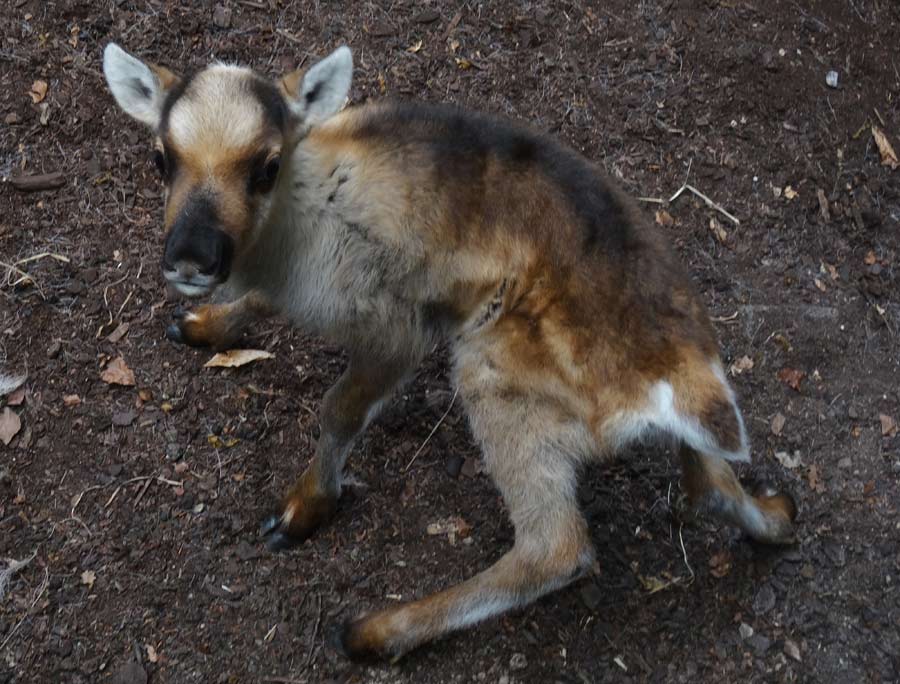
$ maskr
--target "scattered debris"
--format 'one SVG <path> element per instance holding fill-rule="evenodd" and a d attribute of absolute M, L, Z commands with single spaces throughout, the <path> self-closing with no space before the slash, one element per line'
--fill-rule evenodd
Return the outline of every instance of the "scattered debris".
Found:
<path fill-rule="evenodd" d="M 14 176 L 9 179 L 10 184 L 16 189 L 23 192 L 35 192 L 60 188 L 65 185 L 65 177 L 63 173 L 59 172 L 53 172 L 49 173 Z"/>
<path fill-rule="evenodd" d="M 32 84 L 29 93 L 33 104 L 39 104 L 45 99 L 48 91 L 48 85 L 46 81 L 42 80 L 35 80 Z"/>
<path fill-rule="evenodd" d="M 730 367 L 730 371 L 733 377 L 739 375 L 746 371 L 752 370 L 754 366 L 754 361 L 750 357 L 745 355 L 733 362 Z"/>
<path fill-rule="evenodd" d="M 879 418 L 882 436 L 887 437 L 892 437 L 896 435 L 898 431 L 898 427 L 896 421 L 891 416 L 884 414 L 879 414 Z"/>
<path fill-rule="evenodd" d="M 784 451 L 779 451 L 774 454 L 775 459 L 786 468 L 790 469 L 794 469 L 802 465 L 801 457 L 799 451 L 795 451 L 793 455 L 790 454 Z"/>
<path fill-rule="evenodd" d="M 825 81 L 827 86 L 833 89 L 838 88 L 839 82 L 839 75 L 837 71 L 833 70 L 829 70 L 826 74 Z"/>
<path fill-rule="evenodd" d="M 21 561 L 9 558 L 5 559 L 6 567 L 0 571 L 0 603 L 4 599 L 7 589 L 12 578 L 15 574 L 29 565 L 36 556 L 36 551 L 31 556 Z"/>
<path fill-rule="evenodd" d="M 135 376 L 133 372 L 127 365 L 122 355 L 109 362 L 105 368 L 101 373 L 101 379 L 108 384 L 112 384 L 124 386 L 135 386 Z"/>
<path fill-rule="evenodd" d="M 773 434 L 777 436 L 780 436 L 786 423 L 786 419 L 784 415 L 778 412 L 772 419 L 770 427 Z"/>
<path fill-rule="evenodd" d="M 668 227 L 674 225 L 674 220 L 670 213 L 664 209 L 660 209 L 655 212 L 655 220 L 657 224 L 664 227 Z"/>
<path fill-rule="evenodd" d="M 67 394 L 62 396 L 62 400 L 65 407 L 71 408 L 77 406 L 81 404 L 81 398 L 76 394 Z"/>
<path fill-rule="evenodd" d="M 207 368 L 231 368 L 240 367 L 256 361 L 276 358 L 274 354 L 268 351 L 251 349 L 234 349 L 215 354 L 211 359 L 203 365 Z"/>
<path fill-rule="evenodd" d="M 0 440 L 4 445 L 8 446 L 12 440 L 21 429 L 21 421 L 18 415 L 10 407 L 5 407 L 2 413 L 0 413 Z"/>
<path fill-rule="evenodd" d="M 720 579 L 726 577 L 730 572 L 732 568 L 732 555 L 727 550 L 723 550 L 712 555 L 709 561 L 710 573 L 716 578 Z"/>
<path fill-rule="evenodd" d="M 900 166 L 900 161 L 890 142 L 884 132 L 877 126 L 873 125 L 871 131 L 881 156 L 881 164 L 895 170 Z"/>
<path fill-rule="evenodd" d="M 91 590 L 96 580 L 96 573 L 91 570 L 84 570 L 80 576 L 80 580 L 81 584 L 85 585 Z"/>
<path fill-rule="evenodd" d="M 799 393 L 802 380 L 806 377 L 806 373 L 802 371 L 786 367 L 778 372 L 777 376 L 779 380 Z"/>
<path fill-rule="evenodd" d="M 799 196 L 799 194 L 790 184 L 784 188 L 783 193 L 784 197 L 789 200 L 793 200 Z"/>
<path fill-rule="evenodd" d="M 746 640 L 753 636 L 754 632 L 753 628 L 749 625 L 742 622 L 739 626 L 739 634 L 742 640 Z"/>
<path fill-rule="evenodd" d="M 709 229 L 720 244 L 725 245 L 728 237 L 727 231 L 723 228 L 721 224 L 715 217 L 710 217 Z"/>
<path fill-rule="evenodd" d="M 810 487 L 815 493 L 825 493 L 825 488 L 824 484 L 822 481 L 818 466 L 814 465 L 810 465 L 807 471 L 807 480 Z"/>
<path fill-rule="evenodd" d="M 464 519 L 459 516 L 451 516 L 431 523 L 427 526 L 426 531 L 429 536 L 447 535 L 449 543 L 454 546 L 458 537 L 463 538 L 468 537 L 471 531 L 471 527 Z"/>
<path fill-rule="evenodd" d="M 823 189 L 819 188 L 816 192 L 819 205 L 820 215 L 825 223 L 829 222 L 831 219 L 830 208 L 828 200 Z"/>

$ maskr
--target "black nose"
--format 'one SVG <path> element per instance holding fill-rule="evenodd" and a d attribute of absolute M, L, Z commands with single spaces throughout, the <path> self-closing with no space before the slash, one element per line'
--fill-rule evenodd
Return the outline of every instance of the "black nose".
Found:
<path fill-rule="evenodd" d="M 220 229 L 213 205 L 208 199 L 201 197 L 189 201 L 176 219 L 167 238 L 162 261 L 164 270 L 188 271 L 185 275 L 202 274 L 208 276 L 216 276 L 223 280 L 228 275 L 233 249 L 233 239 Z"/>

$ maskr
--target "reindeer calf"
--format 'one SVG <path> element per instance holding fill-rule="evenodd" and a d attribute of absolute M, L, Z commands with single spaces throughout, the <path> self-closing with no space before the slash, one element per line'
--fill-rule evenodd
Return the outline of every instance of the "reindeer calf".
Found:
<path fill-rule="evenodd" d="M 187 78 L 142 62 L 110 43 L 103 56 L 106 79 L 119 106 L 155 133 L 154 159 L 166 187 L 164 275 L 175 288 L 189 297 L 218 291 L 218 302 L 200 306 L 178 318 L 167 334 L 183 344 L 229 347 L 252 320 L 275 312 L 348 348 L 350 365 L 324 397 L 317 453 L 262 530 L 273 551 L 304 540 L 333 515 L 341 492 L 342 470 L 355 439 L 438 339 L 447 341 L 452 355 L 452 376 L 484 454 L 485 467 L 504 498 L 515 528 L 515 544 L 496 564 L 455 587 L 348 621 L 336 634 L 335 643 L 347 655 L 396 657 L 423 643 L 521 605 L 570 582 L 590 568 L 595 554 L 575 494 L 580 465 L 607 456 L 650 432 L 670 433 L 680 444 L 685 489 L 694 506 L 723 518 L 764 543 L 790 541 L 796 506 L 786 493 L 747 494 L 727 462 L 750 458 L 745 429 L 721 363 L 708 314 L 669 247 L 633 203 L 582 157 L 523 127 L 456 108 L 406 104 L 373 104 L 341 110 L 351 84 L 352 54 L 343 46 L 304 73 L 287 74 L 276 85 L 247 69 L 217 63 Z"/>

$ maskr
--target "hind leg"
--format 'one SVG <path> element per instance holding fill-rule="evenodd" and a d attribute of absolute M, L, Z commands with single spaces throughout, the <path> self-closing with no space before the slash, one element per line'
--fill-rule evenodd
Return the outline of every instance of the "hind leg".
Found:
<path fill-rule="evenodd" d="M 485 398 L 482 394 L 472 417 L 473 430 L 482 441 L 487 469 L 504 498 L 515 528 L 515 545 L 492 566 L 462 583 L 419 600 L 385 609 L 347 623 L 331 637 L 333 645 L 350 658 L 370 656 L 395 658 L 421 644 L 530 602 L 547 593 L 565 585 L 585 572 L 593 561 L 593 550 L 588 537 L 586 523 L 576 504 L 576 468 L 570 448 L 566 447 L 565 434 L 547 413 L 525 397 Z"/>
<path fill-rule="evenodd" d="M 793 524 L 797 511 L 795 503 L 788 494 L 768 491 L 753 496 L 745 491 L 728 462 L 717 456 L 711 456 L 683 445 L 680 453 L 683 471 L 683 485 L 693 509 L 698 512 L 712 514 L 741 529 L 757 541 L 775 544 L 791 543 L 794 537 Z"/>

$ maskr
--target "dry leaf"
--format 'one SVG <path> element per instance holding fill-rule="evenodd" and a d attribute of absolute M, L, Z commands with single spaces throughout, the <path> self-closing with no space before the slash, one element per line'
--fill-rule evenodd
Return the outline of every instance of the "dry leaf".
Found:
<path fill-rule="evenodd" d="M 875 253 L 871 250 L 869 250 L 864 258 L 864 263 L 870 266 L 875 264 L 877 260 Z"/>
<path fill-rule="evenodd" d="M 217 449 L 230 448 L 239 443 L 239 439 L 232 437 L 227 437 L 223 439 L 216 435 L 208 435 L 207 440 L 212 447 Z"/>
<path fill-rule="evenodd" d="M 881 156 L 881 164 L 895 170 L 900 166 L 900 161 L 885 134 L 878 126 L 872 126 L 872 133 Z"/>
<path fill-rule="evenodd" d="M 892 417 L 885 414 L 880 414 L 879 418 L 881 426 L 881 430 L 882 436 L 888 437 L 892 437 L 896 435 L 898 431 L 898 428 L 896 422 Z"/>
<path fill-rule="evenodd" d="M 147 658 L 150 663 L 157 663 L 159 658 L 156 649 L 151 645 L 147 644 L 145 648 L 146 648 Z"/>
<path fill-rule="evenodd" d="M 784 653 L 799 663 L 802 660 L 799 648 L 798 647 L 795 642 L 786 639 L 784 643 Z"/>
<path fill-rule="evenodd" d="M 20 387 L 14 391 L 7 396 L 6 402 L 8 406 L 19 406 L 23 404 L 25 400 L 25 394 L 26 392 L 24 387 Z"/>
<path fill-rule="evenodd" d="M 725 245 L 727 238 L 727 231 L 722 226 L 720 222 L 714 217 L 712 217 L 709 224 L 709 228 L 719 243 Z"/>
<path fill-rule="evenodd" d="M 130 326 L 128 322 L 123 322 L 118 325 L 113 332 L 108 335 L 107 340 L 112 343 L 116 343 L 120 341 L 125 335 L 128 331 Z"/>
<path fill-rule="evenodd" d="M 78 394 L 68 394 L 63 396 L 63 402 L 66 407 L 73 407 L 77 406 L 81 404 L 81 400 Z"/>
<path fill-rule="evenodd" d="M 90 570 L 86 570 L 81 573 L 80 579 L 82 584 L 86 585 L 91 590 L 96 579 L 96 573 Z"/>
<path fill-rule="evenodd" d="M 778 379 L 796 391 L 800 392 L 800 386 L 803 379 L 806 375 L 805 372 L 786 367 L 779 371 L 777 375 Z"/>
<path fill-rule="evenodd" d="M 789 200 L 792 200 L 799 196 L 799 194 L 792 186 L 788 185 L 784 189 L 783 193 L 785 198 Z"/>
<path fill-rule="evenodd" d="M 274 358 L 274 354 L 263 350 L 243 349 L 235 349 L 215 354 L 211 359 L 204 364 L 205 368 L 222 367 L 224 368 L 239 367 L 256 361 Z"/>
<path fill-rule="evenodd" d="M 731 375 L 736 376 L 742 374 L 743 372 L 751 370 L 754 366 L 754 362 L 750 357 L 745 355 L 732 363 L 730 369 Z"/>
<path fill-rule="evenodd" d="M 795 451 L 793 456 L 787 452 L 781 451 L 774 454 L 777 461 L 782 464 L 785 468 L 794 469 L 798 467 L 802 464 L 799 452 Z"/>
<path fill-rule="evenodd" d="M 812 465 L 808 468 L 807 475 L 807 480 L 810 487 L 815 493 L 822 493 L 826 490 L 820 474 L 817 465 Z"/>
<path fill-rule="evenodd" d="M 21 421 L 18 415 L 7 406 L 0 415 L 0 440 L 3 444 L 8 446 L 12 440 L 21 428 Z"/>
<path fill-rule="evenodd" d="M 653 576 L 646 576 L 638 574 L 637 576 L 643 587 L 649 594 L 654 594 L 667 588 L 674 583 L 671 581 L 667 581 L 659 577 Z"/>
<path fill-rule="evenodd" d="M 660 209 L 655 212 L 655 219 L 656 223 L 662 226 L 667 227 L 672 226 L 674 222 L 673 218 L 665 209 Z"/>
<path fill-rule="evenodd" d="M 726 550 L 724 550 L 715 554 L 710 558 L 709 563 L 710 571 L 713 576 L 717 578 L 722 578 L 728 575 L 732 567 L 732 555 Z"/>
<path fill-rule="evenodd" d="M 777 436 L 781 434 L 786 423 L 786 419 L 784 415 L 778 412 L 773 418 L 771 424 L 771 430 L 773 434 Z"/>
<path fill-rule="evenodd" d="M 468 59 L 462 58 L 454 58 L 457 65 L 460 70 L 467 70 L 472 68 L 473 64 Z"/>
<path fill-rule="evenodd" d="M 44 100 L 47 94 L 48 88 L 48 84 L 42 80 L 35 80 L 31 86 L 29 94 L 34 104 L 38 104 Z"/>
<path fill-rule="evenodd" d="M 417 53 L 421 50 L 423 46 L 423 41 L 419 39 L 416 43 L 408 47 L 406 51 L 413 54 Z"/>
<path fill-rule="evenodd" d="M 826 292 L 827 288 L 824 282 L 818 278 L 815 278 L 814 281 L 816 288 L 822 292 Z"/>
<path fill-rule="evenodd" d="M 119 356 L 108 363 L 106 367 L 101 374 L 101 379 L 108 384 L 113 384 L 125 386 L 135 386 L 135 377 L 133 372 L 124 361 L 123 357 Z"/>

